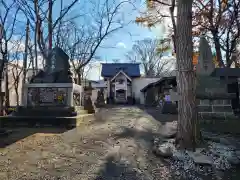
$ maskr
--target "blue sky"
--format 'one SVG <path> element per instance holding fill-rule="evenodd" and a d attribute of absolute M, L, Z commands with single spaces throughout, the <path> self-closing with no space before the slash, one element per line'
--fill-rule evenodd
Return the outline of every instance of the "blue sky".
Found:
<path fill-rule="evenodd" d="M 119 59 L 121 63 L 125 61 L 125 55 L 127 51 L 131 50 L 131 48 L 134 43 L 134 41 L 139 40 L 146 38 L 149 38 L 160 37 L 162 33 L 162 29 L 160 26 L 150 30 L 147 28 L 137 24 L 134 22 L 135 18 L 139 16 L 139 12 L 144 10 L 146 8 L 145 1 L 146 0 L 133 0 L 136 2 L 133 2 L 134 6 L 128 3 L 124 3 L 126 4 L 121 8 L 121 15 L 124 19 L 125 22 L 128 22 L 133 21 L 123 28 L 119 30 L 110 36 L 106 38 L 101 46 L 102 47 L 97 50 L 97 55 L 101 57 L 102 61 L 109 62 L 110 62 L 114 59 Z M 79 14 L 79 12 L 83 7 L 84 9 L 91 8 L 88 0 L 84 1 L 80 0 L 78 5 L 77 5 L 69 12 L 68 16 L 74 16 L 74 14 Z M 56 13 L 59 12 L 60 6 L 60 4 L 58 4 L 59 7 L 54 8 Z M 122 0 L 114 0 L 117 1 L 124 1 Z M 103 3 L 106 0 L 102 0 Z M 67 3 L 69 4 L 71 1 Z"/>
<path fill-rule="evenodd" d="M 113 59 L 119 59 L 119 62 L 126 62 L 125 54 L 129 51 L 136 40 L 141 40 L 145 38 L 156 38 L 154 37 L 160 38 L 163 33 L 163 27 L 159 26 L 150 30 L 150 29 L 137 24 L 134 22 L 135 18 L 140 16 L 140 11 L 144 11 L 146 7 L 145 0 L 131 0 L 135 7 L 129 3 L 125 3 L 121 10 L 120 14 L 123 18 L 125 22 L 130 22 L 128 25 L 121 29 L 105 39 L 101 46 L 97 51 L 96 55 L 100 57 L 103 62 L 112 62 Z M 80 0 L 69 12 L 65 18 L 67 19 L 75 16 L 86 11 L 91 11 L 91 1 L 95 2 L 98 0 Z M 60 1 L 56 1 L 54 5 L 53 14 L 54 20 L 59 16 L 60 8 Z M 98 79 L 99 75 L 99 70 L 93 69 L 89 78 L 92 79 Z M 18 23 L 18 31 L 25 31 L 25 22 L 23 21 Z M 63 6 L 68 6 L 73 0 L 65 0 Z M 77 19 L 74 20 L 81 25 L 81 18 Z M 90 23 L 92 22 L 86 21 L 86 16 L 83 23 Z M 124 1 L 122 0 L 108 0 L 111 1 Z M 105 0 L 100 0 L 101 2 L 105 2 Z M 25 19 L 20 17 L 20 15 L 18 19 Z"/>
<path fill-rule="evenodd" d="M 112 62 L 112 60 L 117 59 L 121 62 L 126 62 L 125 54 L 131 49 L 135 41 L 144 39 L 145 38 L 160 38 L 163 33 L 163 29 L 162 26 L 159 26 L 150 30 L 147 28 L 137 24 L 134 21 L 136 17 L 140 16 L 140 11 L 143 11 L 146 7 L 145 0 L 135 0 L 134 4 L 135 8 L 130 4 L 126 4 L 122 7 L 121 11 L 121 15 L 124 19 L 125 22 L 131 22 L 126 26 L 113 34 L 104 40 L 103 44 L 101 46 L 97 51 L 97 55 L 101 57 L 101 62 Z M 67 16 L 74 16 L 75 13 L 79 15 L 79 11 L 84 10 L 91 7 L 89 5 L 88 0 L 86 0 L 86 3 L 75 6 Z M 100 74 L 99 66 L 98 62 L 89 72 L 88 78 L 93 80 L 99 79 Z M 120 1 L 122 0 L 115 0 Z M 79 1 L 82 2 L 84 1 Z M 56 10 L 57 13 L 57 9 Z"/>
<path fill-rule="evenodd" d="M 128 25 L 124 28 L 120 30 L 116 33 L 110 38 L 106 40 L 103 46 L 106 46 L 115 47 L 110 49 L 108 48 L 102 48 L 98 50 L 99 55 L 103 57 L 107 62 L 111 62 L 112 59 L 119 59 L 121 63 L 125 61 L 125 55 L 127 51 L 131 50 L 131 48 L 134 43 L 134 41 L 139 40 L 146 38 L 152 38 L 157 37 L 159 38 L 161 33 L 159 28 L 154 29 L 150 30 L 147 28 L 137 24 L 134 22 L 135 18 L 139 15 L 139 11 L 138 13 L 137 10 L 131 12 L 130 16 L 126 16 L 126 21 L 133 21 L 133 22 Z M 126 8 L 126 11 L 123 13 L 129 14 L 129 13 Z M 140 9 L 143 5 L 141 7 L 139 2 L 139 7 Z"/>

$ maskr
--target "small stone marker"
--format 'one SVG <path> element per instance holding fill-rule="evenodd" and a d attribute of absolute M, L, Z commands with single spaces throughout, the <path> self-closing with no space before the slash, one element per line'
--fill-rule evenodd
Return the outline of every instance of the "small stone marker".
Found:
<path fill-rule="evenodd" d="M 199 57 L 198 62 L 196 69 L 197 79 L 197 98 L 202 99 L 207 99 L 210 97 L 214 99 L 214 96 L 218 94 L 218 96 L 224 95 L 227 94 L 227 85 L 225 81 L 220 79 L 216 77 L 212 77 L 210 76 L 214 70 L 215 66 L 213 62 L 213 56 L 211 50 L 211 48 L 208 42 L 203 35 L 200 39 L 199 53 Z"/>
<path fill-rule="evenodd" d="M 215 66 L 213 62 L 213 57 L 212 53 L 211 48 L 208 42 L 204 36 L 203 35 L 200 39 L 199 52 L 198 65 L 197 63 L 196 69 L 196 73 L 199 75 L 205 75 L 209 76 L 213 71 L 215 68 Z"/>
<path fill-rule="evenodd" d="M 60 48 L 59 47 L 54 47 L 50 53 L 50 55 L 46 60 L 46 64 L 43 71 L 42 70 L 35 76 L 30 80 L 30 83 L 72 83 L 74 82 L 70 68 L 69 59 L 68 55 Z"/>

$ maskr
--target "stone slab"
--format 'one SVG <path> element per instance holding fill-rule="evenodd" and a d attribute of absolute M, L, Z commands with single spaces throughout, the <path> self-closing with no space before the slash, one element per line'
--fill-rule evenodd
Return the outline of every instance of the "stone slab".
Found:
<path fill-rule="evenodd" d="M 238 119 L 238 117 L 233 114 L 235 113 L 232 113 L 228 112 L 230 113 L 220 112 L 216 113 L 212 112 L 199 112 L 198 115 L 200 119 L 205 120 L 214 119 L 219 120 L 223 120 Z"/>
<path fill-rule="evenodd" d="M 82 114 L 84 115 L 80 115 L 72 117 L 50 117 L 52 116 L 46 117 L 35 117 L 25 116 L 27 117 L 21 116 L 23 117 L 15 116 L 4 116 L 0 117 L 0 123 L 2 128 L 7 128 L 26 127 L 68 127 L 73 128 L 79 126 L 85 125 L 89 125 L 90 123 L 94 122 L 95 118 L 95 115 L 93 114 Z"/>
<path fill-rule="evenodd" d="M 74 116 L 78 114 L 87 114 L 87 113 L 82 106 L 71 107 L 59 106 L 46 106 L 48 107 L 43 106 L 37 107 L 31 106 L 27 107 L 21 106 L 17 108 L 16 112 L 13 113 L 14 116 L 27 116 L 34 117 L 39 116 L 63 117 L 70 117 Z"/>
<path fill-rule="evenodd" d="M 30 87 L 61 87 L 59 88 L 63 87 L 67 87 L 72 88 L 76 86 L 80 86 L 73 83 L 35 83 L 33 84 L 26 84 L 23 86 L 27 88 Z"/>
<path fill-rule="evenodd" d="M 212 106 L 210 105 L 200 105 L 197 107 L 198 111 L 199 112 L 212 112 Z"/>
<path fill-rule="evenodd" d="M 230 105 L 221 105 L 223 106 L 217 105 L 212 106 L 213 108 L 213 112 L 232 112 L 233 110 L 232 111 L 232 106 Z"/>

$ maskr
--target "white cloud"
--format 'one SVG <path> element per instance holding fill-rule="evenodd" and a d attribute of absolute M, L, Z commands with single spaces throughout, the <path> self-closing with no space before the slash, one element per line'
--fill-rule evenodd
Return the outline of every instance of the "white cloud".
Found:
<path fill-rule="evenodd" d="M 122 42 L 118 42 L 116 45 L 117 48 L 122 48 L 126 49 L 126 45 Z"/>

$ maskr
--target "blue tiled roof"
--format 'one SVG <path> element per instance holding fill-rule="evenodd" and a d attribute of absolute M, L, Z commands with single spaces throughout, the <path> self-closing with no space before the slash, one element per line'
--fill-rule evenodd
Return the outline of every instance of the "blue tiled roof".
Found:
<path fill-rule="evenodd" d="M 137 63 L 103 63 L 102 66 L 101 76 L 104 77 L 112 77 L 114 76 L 121 70 L 125 73 L 130 77 L 139 77 L 140 75 L 140 71 L 139 64 Z"/>

